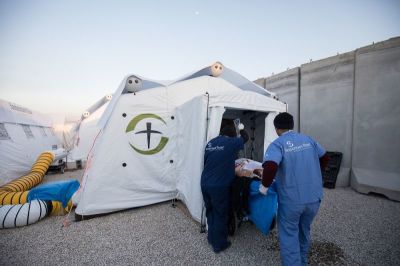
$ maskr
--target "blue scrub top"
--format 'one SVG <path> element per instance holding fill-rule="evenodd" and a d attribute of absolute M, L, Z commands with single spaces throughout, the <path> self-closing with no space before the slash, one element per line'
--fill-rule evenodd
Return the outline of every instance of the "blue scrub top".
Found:
<path fill-rule="evenodd" d="M 204 167 L 201 178 L 201 186 L 230 186 L 234 180 L 235 174 L 234 170 L 235 168 L 235 161 L 237 154 L 239 150 L 243 149 L 244 145 L 243 139 L 240 137 L 236 137 L 218 136 L 208 142 L 205 149 L 204 160 Z"/>
<path fill-rule="evenodd" d="M 276 187 L 278 194 L 278 199 L 279 203 L 288 203 L 303 204 L 316 202 L 322 199 L 323 195 L 322 182 L 322 178 L 319 160 L 325 153 L 324 148 L 310 137 L 293 131 L 290 131 L 283 134 L 269 145 L 264 157 L 264 161 L 272 161 L 278 164 L 278 170 L 276 176 Z"/>

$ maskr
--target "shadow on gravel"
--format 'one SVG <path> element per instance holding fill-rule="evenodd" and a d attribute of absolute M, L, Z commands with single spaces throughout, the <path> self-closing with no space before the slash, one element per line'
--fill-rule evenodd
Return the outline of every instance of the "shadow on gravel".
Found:
<path fill-rule="evenodd" d="M 343 251 L 340 247 L 333 243 L 327 242 L 313 241 L 310 248 L 309 257 L 309 265 L 337 265 L 346 264 L 345 256 Z M 266 248 L 266 250 L 279 252 L 280 250 L 278 238 L 276 229 L 271 232 L 269 237 L 270 239 L 269 243 Z"/>
<path fill-rule="evenodd" d="M 340 247 L 333 243 L 329 242 L 325 242 L 313 241 L 313 242 L 310 249 L 309 256 L 309 263 L 310 265 L 314 265 L 329 264 L 329 265 L 338 263 L 341 264 L 345 262 L 343 250 Z"/>

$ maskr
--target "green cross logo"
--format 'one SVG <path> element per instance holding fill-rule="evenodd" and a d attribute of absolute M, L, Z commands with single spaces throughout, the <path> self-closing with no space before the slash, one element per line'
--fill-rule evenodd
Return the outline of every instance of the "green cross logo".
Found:
<path fill-rule="evenodd" d="M 132 132 L 136 135 L 141 134 L 146 134 L 147 138 L 147 150 L 143 150 L 136 147 L 131 143 L 129 143 L 132 148 L 137 152 L 144 155 L 152 155 L 157 153 L 161 151 L 166 145 L 168 141 L 167 137 L 162 136 L 159 143 L 158 144 L 154 149 L 150 149 L 151 143 L 151 138 L 152 134 L 163 134 L 162 132 L 155 130 L 152 129 L 152 124 L 150 121 L 146 123 L 146 130 L 137 131 L 135 132 L 136 127 L 139 122 L 145 119 L 155 119 L 161 121 L 166 126 L 166 122 L 160 117 L 157 115 L 148 113 L 146 114 L 141 114 L 133 118 L 129 123 L 126 129 L 126 133 Z"/>

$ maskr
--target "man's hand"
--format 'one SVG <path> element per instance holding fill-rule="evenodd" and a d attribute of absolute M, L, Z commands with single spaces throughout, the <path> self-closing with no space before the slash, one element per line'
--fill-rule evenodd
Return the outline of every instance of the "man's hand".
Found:
<path fill-rule="evenodd" d="M 253 173 L 259 177 L 260 179 L 262 177 L 263 169 L 255 169 L 254 168 Z"/>
<path fill-rule="evenodd" d="M 260 193 L 264 195 L 267 195 L 268 188 L 263 186 L 262 183 L 260 183 L 259 190 Z"/>
<path fill-rule="evenodd" d="M 253 173 L 252 171 L 243 169 L 243 165 L 240 165 L 239 163 L 239 165 L 235 167 L 235 175 L 241 177 L 252 177 Z"/>

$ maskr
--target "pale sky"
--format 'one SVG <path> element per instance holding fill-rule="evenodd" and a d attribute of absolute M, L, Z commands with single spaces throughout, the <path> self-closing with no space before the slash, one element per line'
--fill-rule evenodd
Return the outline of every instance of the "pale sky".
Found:
<path fill-rule="evenodd" d="M 171 80 L 219 61 L 251 80 L 281 72 L 307 62 L 346 52 L 400 35 L 400 0 L 366 0 L 314 1 L 308 0 L 294 1 L 188 1 L 169 0 L 165 1 L 86 1 L 70 1 L 0 0 L 0 98 L 45 113 L 57 113 L 80 114 L 88 107 L 105 95 L 114 92 L 125 75 L 132 73 L 157 80 Z"/>

